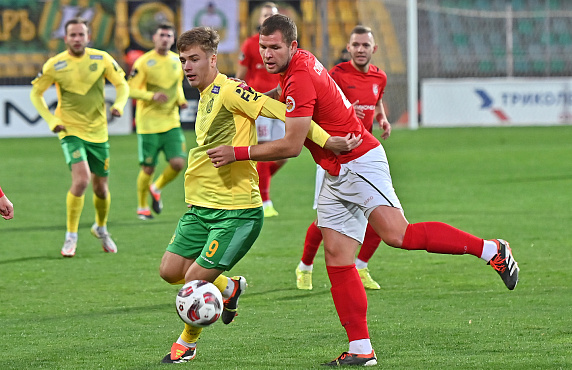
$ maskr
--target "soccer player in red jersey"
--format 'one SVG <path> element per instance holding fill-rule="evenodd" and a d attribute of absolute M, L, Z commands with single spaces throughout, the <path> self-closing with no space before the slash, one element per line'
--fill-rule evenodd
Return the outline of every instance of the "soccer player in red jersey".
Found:
<path fill-rule="evenodd" d="M 257 91 L 262 92 L 266 92 L 277 87 L 279 82 L 279 75 L 267 73 L 259 51 L 259 37 L 258 32 L 247 39 L 246 39 L 241 48 L 240 58 L 235 77 L 246 81 L 248 85 Z M 274 207 L 270 195 L 270 186 L 272 176 L 286 163 L 287 159 L 281 159 L 274 161 L 262 161 L 257 163 L 257 169 L 259 176 L 259 188 L 263 202 L 264 216 L 269 217 L 279 216 Z M 260 143 L 279 139 L 283 137 L 285 130 L 284 123 L 280 120 L 260 116 L 256 121 L 258 142 Z M 261 5 L 258 23 L 259 27 L 265 19 L 274 14 L 278 14 L 278 9 L 275 3 L 271 2 L 267 2 Z"/>
<path fill-rule="evenodd" d="M 280 100 L 286 102 L 286 132 L 283 139 L 247 147 L 220 146 L 207 151 L 213 165 L 218 168 L 238 160 L 271 160 L 299 155 L 303 145 L 310 150 L 316 163 L 327 171 L 318 201 L 318 225 L 321 229 L 324 240 L 326 266 L 331 285 L 331 293 L 340 321 L 348 336 L 349 350 L 325 365 L 335 366 L 346 365 L 366 366 L 378 364 L 370 339 L 367 322 L 367 297 L 354 263 L 355 252 L 362 241 L 368 221 L 386 244 L 393 247 L 410 250 L 425 250 L 432 253 L 453 254 L 471 254 L 488 262 L 501 277 L 508 289 L 514 289 L 518 281 L 519 268 L 506 241 L 500 239 L 484 240 L 442 222 L 423 222 L 410 224 L 406 219 L 401 205 L 393 187 L 385 152 L 379 141 L 370 134 L 356 116 L 353 106 L 322 65 L 311 53 L 297 48 L 297 27 L 289 17 L 278 14 L 267 18 L 260 30 L 260 51 L 268 72 L 280 74 Z M 348 152 L 334 153 L 304 140 L 312 119 L 332 136 L 354 135 L 362 139 L 361 145 Z"/>
<path fill-rule="evenodd" d="M 383 131 L 381 136 L 384 140 L 390 136 L 391 126 L 386 116 L 382 102 L 382 98 L 387 82 L 387 76 L 385 72 L 370 63 L 372 55 L 377 49 L 371 28 L 357 25 L 351 32 L 347 50 L 350 55 L 350 60 L 340 63 L 332 68 L 329 73 L 356 110 L 358 117 L 370 133 L 372 132 L 374 117 Z M 313 262 L 322 240 L 321 232 L 314 220 L 307 230 L 302 258 L 296 270 L 297 289 L 312 290 L 312 278 Z M 380 288 L 379 284 L 371 277 L 368 267 L 369 259 L 373 256 L 381 241 L 374 229 L 368 224 L 363 242 L 355 262 L 361 280 L 364 288 L 376 290 Z M 318 194 L 323 182 L 324 170 L 318 166 L 316 177 L 316 188 L 314 208 L 316 208 Z"/>

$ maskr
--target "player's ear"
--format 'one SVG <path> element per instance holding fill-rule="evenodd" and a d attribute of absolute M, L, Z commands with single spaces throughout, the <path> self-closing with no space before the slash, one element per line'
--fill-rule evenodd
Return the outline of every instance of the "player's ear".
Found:
<path fill-rule="evenodd" d="M 290 51 L 291 55 L 293 55 L 295 54 L 297 50 L 298 44 L 297 40 L 293 40 L 295 41 L 292 41 L 290 47 Z"/>
<path fill-rule="evenodd" d="M 373 49 L 372 54 L 376 52 L 378 48 L 378 45 L 374 45 Z"/>
<path fill-rule="evenodd" d="M 216 67 L 217 63 L 217 54 L 215 53 L 213 53 L 210 58 L 210 62 L 211 66 Z"/>

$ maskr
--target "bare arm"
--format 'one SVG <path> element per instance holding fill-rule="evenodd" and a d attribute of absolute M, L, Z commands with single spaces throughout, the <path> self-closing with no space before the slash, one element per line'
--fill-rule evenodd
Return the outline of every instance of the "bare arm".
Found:
<path fill-rule="evenodd" d="M 386 116 L 386 114 L 383 106 L 382 99 L 379 99 L 376 105 L 375 110 L 375 118 L 378 123 L 380 128 L 383 132 L 381 136 L 382 139 L 385 140 L 390 136 L 391 132 L 391 126 Z"/>
<path fill-rule="evenodd" d="M 240 80 L 244 80 L 246 76 L 248 70 L 247 67 L 241 64 L 238 64 L 235 76 L 235 78 Z"/>

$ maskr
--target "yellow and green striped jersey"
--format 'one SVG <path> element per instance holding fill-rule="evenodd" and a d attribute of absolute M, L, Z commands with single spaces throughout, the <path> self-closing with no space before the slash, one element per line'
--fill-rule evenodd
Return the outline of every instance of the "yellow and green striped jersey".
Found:
<path fill-rule="evenodd" d="M 198 147 L 189 150 L 188 167 L 185 173 L 185 194 L 186 202 L 193 205 L 217 209 L 243 209 L 260 207 L 262 202 L 258 186 L 258 176 L 255 161 L 237 161 L 219 168 L 215 168 L 206 153 L 207 149 L 215 148 L 221 145 L 242 146 L 256 145 L 257 141 L 256 129 L 254 121 L 258 116 L 265 102 L 269 98 L 235 81 L 228 79 L 224 74 L 218 74 L 213 83 L 201 92 L 195 126 Z"/>
<path fill-rule="evenodd" d="M 132 71 L 128 80 L 131 98 L 137 99 L 136 110 L 136 125 L 137 133 L 142 134 L 161 133 L 180 126 L 179 106 L 186 103 L 182 85 L 184 75 L 178 55 L 170 51 L 165 55 L 158 54 L 154 49 L 143 55 L 135 61 Z M 163 92 L 168 96 L 168 100 L 165 104 L 151 100 L 156 92 Z"/>
<path fill-rule="evenodd" d="M 67 50 L 51 58 L 44 64 L 42 72 L 32 82 L 33 86 L 31 94 L 32 102 L 40 114 L 48 123 L 51 129 L 62 123 L 66 129 L 58 134 L 60 139 L 66 136 L 75 136 L 90 142 L 99 143 L 108 141 L 107 118 L 104 97 L 105 79 L 109 80 L 117 89 L 116 99 L 112 107 L 117 109 L 122 113 L 128 98 L 129 88 L 125 79 L 125 73 L 112 57 L 108 53 L 96 49 L 86 48 L 83 56 L 75 57 L 69 54 Z M 54 83 L 57 89 L 58 103 L 54 115 L 49 111 L 42 94 Z"/>

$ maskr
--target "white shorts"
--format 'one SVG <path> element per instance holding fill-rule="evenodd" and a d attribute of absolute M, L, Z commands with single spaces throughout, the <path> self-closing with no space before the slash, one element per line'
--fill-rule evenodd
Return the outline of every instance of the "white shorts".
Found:
<path fill-rule="evenodd" d="M 259 116 L 255 122 L 257 130 L 258 142 L 264 142 L 277 140 L 283 138 L 285 134 L 285 123 L 278 119 L 273 119 L 262 116 Z"/>
<path fill-rule="evenodd" d="M 318 227 L 326 227 L 339 232 L 362 243 L 364 236 L 369 216 L 374 209 L 379 206 L 388 206 L 403 209 L 393 187 L 388 163 L 385 152 L 382 146 L 378 146 L 362 156 L 341 166 L 340 174 L 336 177 L 326 173 L 324 177 L 324 182 L 319 193 L 317 205 Z"/>

